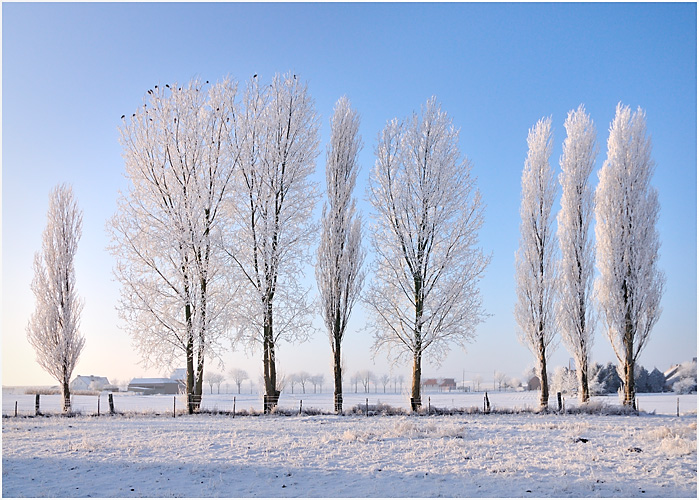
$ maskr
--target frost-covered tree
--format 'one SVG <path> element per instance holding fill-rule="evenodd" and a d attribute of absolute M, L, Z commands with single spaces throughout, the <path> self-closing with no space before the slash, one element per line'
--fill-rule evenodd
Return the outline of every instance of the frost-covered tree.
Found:
<path fill-rule="evenodd" d="M 540 119 L 529 132 L 527 141 L 529 149 L 522 176 L 520 244 L 516 254 L 516 284 L 517 300 L 515 308 L 515 317 L 519 330 L 519 341 L 530 349 L 536 360 L 537 374 L 541 383 L 540 405 L 543 409 L 548 407 L 549 390 L 547 372 L 547 357 L 551 351 L 556 329 L 555 321 L 556 279 L 555 242 L 552 209 L 556 193 L 556 180 L 549 161 L 551 153 L 551 118 Z"/>
<path fill-rule="evenodd" d="M 295 75 L 288 74 L 284 76 L 276 75 L 270 85 L 261 85 L 255 75 L 249 82 L 245 92 L 242 112 L 236 124 L 236 141 L 232 141 L 235 151 L 240 153 L 237 163 L 236 191 L 229 208 L 232 220 L 232 231 L 224 239 L 224 246 L 233 266 L 241 277 L 239 291 L 234 295 L 237 336 L 253 350 L 262 349 L 266 412 L 276 405 L 278 400 L 276 351 L 280 341 L 304 341 L 312 330 L 311 307 L 307 298 L 308 291 L 302 287 L 303 266 L 310 261 L 309 246 L 317 231 L 311 215 L 318 198 L 316 186 L 311 180 L 318 151 L 318 119 L 306 85 L 301 83 Z"/>
<path fill-rule="evenodd" d="M 382 374 L 379 378 L 379 382 L 382 384 L 383 388 L 383 392 L 386 393 L 386 387 L 389 383 L 391 381 L 391 377 L 387 374 Z"/>
<path fill-rule="evenodd" d="M 474 377 L 473 381 L 474 385 L 474 389 L 476 392 L 480 392 L 481 386 L 483 379 L 482 375 L 478 374 Z"/>
<path fill-rule="evenodd" d="M 496 371 L 494 374 L 494 379 L 497 383 L 498 387 L 498 391 L 502 391 L 503 386 L 504 384 L 506 388 L 506 382 L 508 378 L 507 374 L 503 373 L 505 372 Z"/>
<path fill-rule="evenodd" d="M 79 240 L 82 234 L 82 211 L 79 209 L 70 186 L 64 184 L 56 187 L 50 193 L 46 227 L 42 236 L 42 250 L 34 255 L 34 277 L 30 287 L 36 298 L 36 305 L 27 327 L 27 339 L 35 350 L 38 364 L 60 383 L 63 401 L 63 411 L 70 411 L 70 379 L 86 341 L 79 331 L 80 317 L 84 302 L 77 295 L 75 272 L 75 257 Z"/>
<path fill-rule="evenodd" d="M 119 198 L 117 212 L 108 224 L 112 239 L 111 251 L 118 260 L 114 273 L 121 284 L 121 297 L 118 308 L 126 330 L 131 335 L 145 362 L 168 367 L 184 357 L 186 364 L 186 394 L 202 395 L 205 356 L 220 356 L 222 339 L 227 330 L 231 285 L 223 253 L 217 243 L 225 222 L 224 202 L 232 185 L 236 152 L 230 142 L 234 133 L 236 83 L 228 80 L 209 86 L 194 80 L 187 85 L 157 86 L 147 92 L 144 102 L 121 127 L 121 142 L 129 190 Z"/>
<path fill-rule="evenodd" d="M 241 392 L 241 386 L 243 382 L 250 378 L 246 370 L 237 368 L 229 370 L 228 375 L 233 380 L 237 387 L 238 393 L 239 395 Z"/>
<path fill-rule="evenodd" d="M 682 394 L 693 393 L 697 393 L 697 363 L 695 359 L 693 361 L 682 363 L 678 371 L 677 376 L 679 380 L 673 384 L 672 389 L 675 393 Z"/>
<path fill-rule="evenodd" d="M 356 376 L 363 386 L 365 394 L 370 392 L 370 386 L 371 382 L 375 380 L 375 376 L 373 372 L 369 370 L 362 370 L 364 371 L 358 372 Z"/>
<path fill-rule="evenodd" d="M 310 380 L 311 376 L 308 372 L 303 371 L 296 374 L 296 379 L 298 383 L 302 386 L 302 391 L 304 395 L 306 393 L 305 388 L 306 382 L 307 384 Z"/>
<path fill-rule="evenodd" d="M 649 391 L 654 393 L 663 392 L 665 388 L 665 376 L 656 366 L 653 371 L 649 373 L 648 381 Z"/>
<path fill-rule="evenodd" d="M 204 377 L 210 386 L 210 393 L 213 394 L 213 389 L 214 385 L 217 386 L 218 392 L 220 394 L 220 385 L 225 379 L 223 374 L 216 372 L 208 372 Z"/>
<path fill-rule="evenodd" d="M 415 114 L 403 124 L 396 119 L 389 122 L 380 135 L 376 151 L 376 162 L 370 178 L 369 196 L 375 212 L 371 243 L 376 255 L 371 286 L 364 300 L 373 317 L 374 351 L 384 348 L 397 360 L 408 358 L 412 361 L 411 405 L 414 411 L 421 405 L 421 372 L 423 355 L 439 364 L 447 353 L 452 342 L 463 346 L 475 336 L 475 327 L 484 317 L 478 284 L 490 259 L 478 247 L 478 232 L 483 222 L 483 206 L 473 178 L 469 161 L 461 158 L 458 146 L 458 131 L 433 96 L 423 107 L 420 115 Z"/>
<path fill-rule="evenodd" d="M 314 375 L 310 377 L 309 381 L 313 384 L 314 390 L 314 395 L 318 390 L 318 392 L 322 392 L 322 386 L 324 382 L 325 378 L 323 374 L 317 374 L 319 375 Z"/>
<path fill-rule="evenodd" d="M 658 268 L 660 242 L 656 226 L 659 210 L 658 193 L 650 184 L 655 165 L 651 157 L 651 139 L 647 136 L 645 113 L 640 107 L 633 115 L 630 108 L 619 103 L 615 117 L 610 127 L 607 158 L 599 174 L 599 182 L 595 197 L 596 235 L 597 245 L 596 259 L 599 272 L 595 288 L 601 314 L 606 323 L 607 335 L 619 362 L 617 369 L 624 387 L 624 405 L 635 407 L 634 368 L 640 354 L 650 338 L 650 334 L 661 313 L 660 303 L 665 281 L 664 275 Z"/>
<path fill-rule="evenodd" d="M 576 374 L 567 367 L 559 366 L 554 371 L 551 385 L 554 392 L 560 392 L 566 394 L 573 394 L 577 387 Z"/>
<path fill-rule="evenodd" d="M 358 154 L 361 148 L 361 138 L 359 134 L 359 117 L 357 112 L 351 109 L 350 102 L 343 96 L 336 104 L 331 124 L 331 134 L 326 161 L 327 204 L 323 205 L 321 236 L 316 267 L 316 274 L 322 314 L 329 337 L 333 355 L 334 397 L 336 412 L 342 412 L 342 363 L 341 346 L 353 307 L 359 297 L 365 274 L 362 268 L 365 256 L 361 243 L 362 236 L 361 219 L 356 212 L 356 200 L 352 197 L 358 170 Z"/>
<path fill-rule="evenodd" d="M 594 212 L 593 195 L 590 179 L 597 153 L 596 131 L 592 121 L 581 104 L 577 110 L 569 112 L 565 125 L 567 133 L 560 162 L 562 171 L 559 178 L 562 189 L 561 209 L 558 215 L 558 237 L 560 250 L 559 279 L 559 297 L 557 314 L 561 337 L 576 361 L 580 399 L 583 403 L 589 401 L 589 359 L 594 339 L 595 321 L 593 308 L 594 244 L 591 224 Z"/>

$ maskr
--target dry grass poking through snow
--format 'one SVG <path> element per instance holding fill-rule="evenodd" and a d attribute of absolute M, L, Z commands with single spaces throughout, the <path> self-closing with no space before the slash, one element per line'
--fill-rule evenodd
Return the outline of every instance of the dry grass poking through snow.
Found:
<path fill-rule="evenodd" d="M 174 419 L 146 417 L 120 418 L 3 418 L 3 496 L 75 496 L 296 497 L 616 497 L 697 497 L 697 462 L 696 417 L 555 415 L 513 414 L 416 417 L 402 416 L 367 418 L 359 416 L 249 417 L 232 418 L 220 415 L 194 415 Z"/>

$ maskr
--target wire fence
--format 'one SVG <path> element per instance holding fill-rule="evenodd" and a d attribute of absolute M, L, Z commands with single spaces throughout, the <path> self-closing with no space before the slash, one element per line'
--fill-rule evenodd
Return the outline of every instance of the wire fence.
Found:
<path fill-rule="evenodd" d="M 103 393 L 93 395 L 72 395 L 71 400 L 71 412 L 79 415 L 142 414 L 176 416 L 188 413 L 188 399 L 186 395 L 141 395 L 133 393 Z M 538 409 L 538 391 L 515 392 L 495 392 L 486 393 L 466 393 L 454 392 L 427 394 L 422 397 L 420 413 L 425 414 L 456 412 L 476 413 L 531 411 Z M 353 393 L 344 393 L 342 404 L 343 413 L 365 414 L 391 414 L 412 412 L 409 394 Z M 2 416 L 25 416 L 62 414 L 62 398 L 59 394 L 39 395 L 38 404 L 36 394 L 2 394 Z M 198 411 L 236 415 L 260 414 L 264 412 L 264 396 L 259 394 L 204 394 Z M 333 394 L 282 394 L 274 411 L 281 414 L 335 414 L 336 406 Z M 697 402 L 696 394 L 678 396 L 673 393 L 660 394 L 640 394 L 637 398 L 637 406 L 642 412 L 662 414 L 696 414 Z M 549 401 L 549 408 L 554 411 L 574 411 L 579 405 L 576 398 L 562 397 L 559 403 L 554 393 Z M 617 395 L 593 397 L 593 402 L 599 405 L 620 405 Z"/>

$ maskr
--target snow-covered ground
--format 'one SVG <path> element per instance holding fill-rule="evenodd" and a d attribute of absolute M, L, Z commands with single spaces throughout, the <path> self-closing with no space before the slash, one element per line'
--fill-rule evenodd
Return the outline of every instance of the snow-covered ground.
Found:
<path fill-rule="evenodd" d="M 674 416 L 644 414 L 633 416 L 567 415 L 507 414 L 438 416 L 237 416 L 208 414 L 173 416 L 2 418 L 2 496 L 7 497 L 25 496 L 80 497 L 213 497 L 439 497 L 697 497 L 697 464 L 696 415 Z"/>

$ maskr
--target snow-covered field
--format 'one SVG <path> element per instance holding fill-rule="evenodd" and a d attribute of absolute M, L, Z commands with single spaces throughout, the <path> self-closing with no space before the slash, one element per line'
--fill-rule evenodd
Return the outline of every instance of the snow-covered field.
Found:
<path fill-rule="evenodd" d="M 2 441 L 2 496 L 103 497 L 251 497 L 592 497 L 697 497 L 697 465 L 696 416 L 659 416 L 539 415 L 526 413 L 452 416 L 246 416 L 209 415 L 104 417 L 3 418 Z"/>
<path fill-rule="evenodd" d="M 590 496 L 651 497 L 697 497 L 697 440 L 696 395 L 680 396 L 681 417 L 675 417 L 677 395 L 639 395 L 642 412 L 640 416 L 548 414 L 472 414 L 445 416 L 279 416 L 185 415 L 182 399 L 176 398 L 178 417 L 172 418 L 173 396 L 115 395 L 115 406 L 126 415 L 96 417 L 96 396 L 75 396 L 74 406 L 84 405 L 82 417 L 2 418 L 2 496 L 105 497 L 139 496 L 306 497 L 586 497 Z M 423 402 L 439 407 L 470 407 L 482 405 L 482 394 L 427 394 Z M 488 394 L 494 409 L 535 407 L 536 393 L 496 393 Z M 281 408 L 311 408 L 331 410 L 330 395 L 283 395 Z M 368 400 L 408 408 L 403 395 L 373 394 L 346 394 L 345 409 Z M 205 395 L 204 406 L 230 412 L 234 395 Z M 235 395 L 238 410 L 262 409 L 258 395 Z M 24 395 L 3 393 L 3 415 L 11 414 Z M 58 396 L 42 396 L 42 410 L 58 409 Z M 19 414 L 33 415 L 33 396 L 27 396 L 29 405 Z M 159 410 L 159 416 L 137 412 Z M 108 408 L 103 394 L 101 412 Z M 616 396 L 605 401 L 618 404 Z"/>

